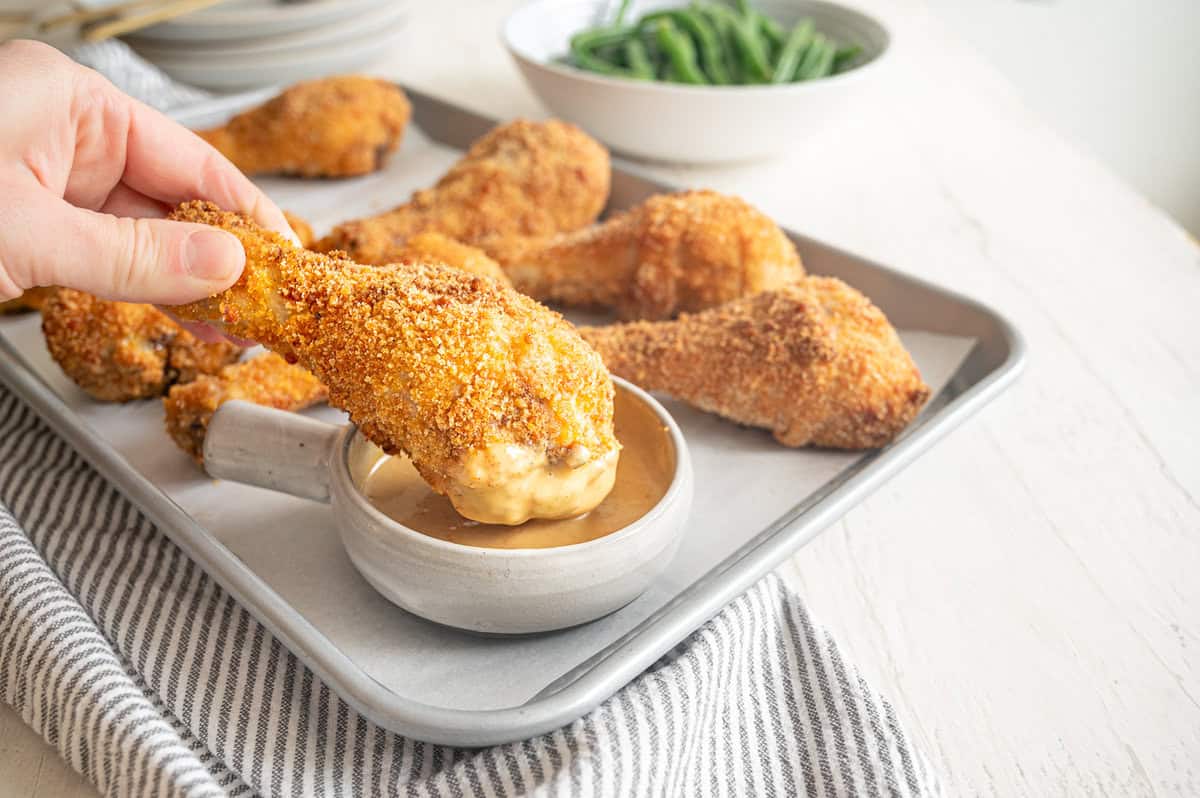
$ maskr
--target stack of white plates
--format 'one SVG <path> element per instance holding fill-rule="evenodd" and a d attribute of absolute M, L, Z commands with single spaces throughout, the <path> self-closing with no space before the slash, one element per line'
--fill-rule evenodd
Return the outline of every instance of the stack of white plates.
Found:
<path fill-rule="evenodd" d="M 137 31 L 126 39 L 137 52 L 179 81 L 217 90 L 235 90 L 288 83 L 325 75 L 352 72 L 377 61 L 395 41 L 407 18 L 407 0 L 233 0 Z"/>

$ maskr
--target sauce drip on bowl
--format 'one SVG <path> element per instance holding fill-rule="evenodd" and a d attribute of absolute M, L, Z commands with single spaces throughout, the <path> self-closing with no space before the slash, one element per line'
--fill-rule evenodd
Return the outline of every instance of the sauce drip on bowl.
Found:
<path fill-rule="evenodd" d="M 409 528 L 440 539 L 468 546 L 499 548 L 546 548 L 590 541 L 624 528 L 644 515 L 665 495 L 675 473 L 675 452 L 668 431 L 656 414 L 636 397 L 618 386 L 616 391 L 614 422 L 616 436 L 622 445 L 614 487 L 602 503 L 585 515 L 559 520 L 532 520 L 517 526 L 482 524 L 459 516 L 447 498 L 432 491 L 405 456 L 389 456 L 370 446 L 374 459 L 352 470 L 363 495 L 380 511 Z"/>

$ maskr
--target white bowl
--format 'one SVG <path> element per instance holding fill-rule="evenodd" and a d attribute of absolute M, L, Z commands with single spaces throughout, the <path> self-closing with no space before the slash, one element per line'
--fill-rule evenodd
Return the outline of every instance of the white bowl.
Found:
<path fill-rule="evenodd" d="M 627 382 L 614 377 L 614 382 L 653 411 L 667 428 L 675 453 L 675 474 L 663 498 L 643 516 L 622 529 L 588 542 L 550 548 L 508 549 L 467 546 L 438 539 L 406 527 L 381 512 L 362 495 L 355 480 L 372 448 L 352 425 L 337 427 L 295 414 L 238 401 L 222 404 L 211 421 L 204 444 L 205 468 L 211 476 L 238 481 L 331 503 L 336 527 L 350 559 L 366 580 L 385 597 L 412 613 L 444 625 L 491 634 L 525 634 L 566 628 L 600 618 L 623 607 L 646 590 L 677 552 L 692 502 L 694 476 L 686 443 L 675 421 L 655 399 Z"/>
<path fill-rule="evenodd" d="M 606 77 L 556 62 L 568 52 L 570 37 L 581 29 L 606 22 L 615 4 L 606 0 L 534 0 L 509 16 L 502 29 L 503 41 L 532 89 L 555 115 L 576 123 L 620 153 L 656 160 L 701 163 L 745 161 L 784 153 L 802 139 L 804 133 L 843 106 L 853 107 L 853 99 L 872 83 L 888 58 L 892 37 L 881 22 L 853 8 L 819 0 L 758 0 L 756 7 L 788 28 L 804 17 L 813 17 L 817 28 L 844 45 L 859 45 L 863 50 L 863 64 L 842 74 L 802 83 L 762 86 L 694 86 Z M 652 9 L 686 7 L 684 0 L 642 0 L 629 11 L 632 19 Z"/>

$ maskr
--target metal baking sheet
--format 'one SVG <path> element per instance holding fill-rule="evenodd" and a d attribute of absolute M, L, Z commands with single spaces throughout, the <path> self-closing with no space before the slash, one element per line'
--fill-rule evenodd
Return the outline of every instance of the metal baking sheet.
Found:
<path fill-rule="evenodd" d="M 1020 336 L 1004 319 L 983 305 L 803 236 L 791 234 L 810 272 L 838 276 L 862 290 L 883 308 L 899 330 L 936 395 L 903 437 L 882 450 L 858 454 L 785 449 L 760 430 L 745 429 L 666 400 L 691 445 L 697 480 L 696 500 L 680 553 L 644 596 L 608 618 L 563 632 L 516 638 L 488 638 L 440 627 L 409 615 L 377 595 L 355 571 L 338 543 L 328 507 L 246 486 L 208 479 L 163 433 L 161 403 L 152 401 L 116 405 L 92 402 L 64 377 L 45 351 L 36 316 L 0 318 L 0 379 L 23 398 L 183 548 L 354 707 L 388 729 L 423 740 L 456 745 L 485 745 L 530 737 L 574 721 L 632 679 L 670 648 L 997 394 L 1015 378 L 1024 357 Z M 282 206 L 309 218 L 319 234 L 338 221 L 385 209 L 404 200 L 413 189 L 432 183 L 493 121 L 411 90 L 415 125 L 388 169 L 376 175 L 345 181 L 262 180 L 261 184 Z M 610 208 L 620 209 L 670 187 L 640 177 L 635 168 L 617 162 Z M 188 126 L 211 125 L 268 93 L 217 100 L 176 116 Z M 310 413 L 334 422 L 344 418 L 338 411 L 323 407 Z"/>

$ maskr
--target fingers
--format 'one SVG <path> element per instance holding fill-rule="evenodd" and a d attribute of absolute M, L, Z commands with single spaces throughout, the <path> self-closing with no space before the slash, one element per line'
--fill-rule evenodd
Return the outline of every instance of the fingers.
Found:
<path fill-rule="evenodd" d="M 232 336 L 223 335 L 220 330 L 206 323 L 194 321 L 177 319 L 172 315 L 172 319 L 197 338 L 208 343 L 228 342 L 244 348 L 255 346 L 254 342 Z"/>
<path fill-rule="evenodd" d="M 213 147 L 163 114 L 122 93 L 106 79 L 92 70 L 72 64 L 72 95 L 70 103 L 75 140 L 75 161 L 68 179 L 66 196 L 76 205 L 92 208 L 101 206 L 96 200 L 105 197 L 110 186 L 120 182 L 144 197 L 171 206 L 193 199 L 209 200 L 227 210 L 241 211 L 298 244 L 280 209 Z"/>
<path fill-rule="evenodd" d="M 156 219 L 128 219 L 76 208 L 61 200 L 48 198 L 25 204 L 18 213 L 0 213 L 0 228 L 3 232 L 4 269 L 18 286 L 57 285 L 78 289 L 111 300 L 165 304 L 181 304 L 210 296 L 234 284 L 244 266 L 245 254 L 238 239 L 229 233 L 208 226 Z"/>
<path fill-rule="evenodd" d="M 226 334 L 217 326 L 204 322 L 182 319 L 177 316 L 169 306 L 159 306 L 158 309 L 176 323 L 201 340 L 209 343 L 228 342 L 243 348 L 257 346 L 256 342 L 236 336 Z"/>
<path fill-rule="evenodd" d="M 153 199 L 133 190 L 121 182 L 110 193 L 99 209 L 100 212 L 120 217 L 143 218 L 164 218 L 169 212 L 171 207 L 164 203 Z"/>
<path fill-rule="evenodd" d="M 210 200 L 225 209 L 245 212 L 261 224 L 284 235 L 295 243 L 299 243 L 279 208 L 243 174 L 215 149 L 188 130 L 155 110 L 130 99 L 131 105 L 123 182 L 141 194 L 171 205 L 193 199 Z"/>

